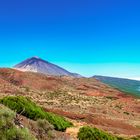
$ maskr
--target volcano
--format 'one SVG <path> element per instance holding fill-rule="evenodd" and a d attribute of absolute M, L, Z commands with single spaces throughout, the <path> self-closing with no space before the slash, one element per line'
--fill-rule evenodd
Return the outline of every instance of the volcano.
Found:
<path fill-rule="evenodd" d="M 22 71 L 26 71 L 40 73 L 48 75 L 59 76 L 67 76 L 78 77 L 76 78 L 82 77 L 79 74 L 73 73 L 70 72 L 61 67 L 51 63 L 40 58 L 35 56 L 36 57 L 34 57 L 27 59 L 24 61 L 14 66 L 14 70 L 15 69 Z"/>

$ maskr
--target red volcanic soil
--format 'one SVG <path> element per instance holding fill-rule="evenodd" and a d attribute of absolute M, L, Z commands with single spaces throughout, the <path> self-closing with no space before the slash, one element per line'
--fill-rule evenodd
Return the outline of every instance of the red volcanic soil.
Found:
<path fill-rule="evenodd" d="M 59 89 L 64 89 L 62 88 L 69 89 L 73 89 L 79 91 L 77 92 L 82 92 L 89 96 L 99 96 L 110 95 L 115 96 L 122 93 L 117 90 L 114 89 L 92 78 L 90 79 L 82 78 L 78 78 L 62 77 L 48 76 L 41 74 L 27 72 L 23 72 L 16 70 L 12 69 L 8 69 L 2 68 L 4 69 L 0 69 L 0 78 L 16 86 L 21 87 L 28 87 L 34 90 L 49 90 L 53 91 Z"/>
<path fill-rule="evenodd" d="M 131 98 L 131 96 L 129 95 L 124 94 L 120 93 L 116 96 L 122 98 Z"/>
<path fill-rule="evenodd" d="M 0 78 L 1 78 L 12 84 L 16 86 L 20 86 L 29 87 L 35 90 L 44 90 L 48 89 L 49 90 L 53 90 L 57 89 L 57 87 L 61 85 L 61 79 L 59 78 L 51 77 L 40 74 L 33 73 L 23 72 L 17 70 L 9 69 L 0 69 Z"/>
<path fill-rule="evenodd" d="M 140 129 L 137 128 L 132 126 L 132 125 L 127 124 L 120 120 L 114 120 L 108 119 L 102 116 L 95 116 L 88 114 L 78 114 L 70 112 L 62 111 L 64 110 L 54 109 L 46 109 L 45 107 L 45 111 L 50 112 L 52 112 L 59 115 L 64 116 L 71 119 L 77 120 L 81 120 L 85 122 L 90 125 L 97 126 L 95 127 L 100 128 L 106 131 L 108 131 L 118 134 L 122 134 L 131 136 L 132 135 L 136 135 L 140 134 Z"/>
<path fill-rule="evenodd" d="M 77 114 L 72 112 L 68 112 L 58 109 L 49 109 L 45 108 L 44 110 L 47 112 L 52 112 L 59 115 L 64 116 L 71 119 L 77 120 L 81 120 L 86 118 L 88 116 L 85 114 Z"/>
<path fill-rule="evenodd" d="M 2 68 L 4 69 L 0 69 L 0 78 L 14 85 L 18 86 L 22 84 L 22 80 L 23 76 L 22 78 L 22 72 L 10 69 L 6 69 Z"/>
<path fill-rule="evenodd" d="M 90 92 L 86 92 L 85 95 L 90 96 L 98 96 L 103 97 L 107 95 L 97 91 L 93 92 L 95 91 L 88 91 Z"/>
<path fill-rule="evenodd" d="M 18 91 L 18 88 L 15 86 L 4 80 L 0 78 L 0 93 L 14 93 Z"/>
<path fill-rule="evenodd" d="M 140 106 L 134 106 L 133 109 L 135 112 L 140 113 Z"/>
<path fill-rule="evenodd" d="M 140 129 L 137 128 L 132 126 L 133 125 L 130 125 L 123 122 L 125 121 L 118 120 L 114 120 L 103 118 L 100 116 L 98 117 L 90 117 L 86 118 L 86 122 L 89 123 L 90 123 L 105 130 L 113 132 L 118 134 L 131 135 L 136 135 L 140 134 Z"/>

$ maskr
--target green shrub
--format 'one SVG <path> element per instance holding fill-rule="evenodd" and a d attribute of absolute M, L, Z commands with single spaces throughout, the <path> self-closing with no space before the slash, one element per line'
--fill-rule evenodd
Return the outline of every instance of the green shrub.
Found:
<path fill-rule="evenodd" d="M 130 139 L 131 140 L 140 140 L 140 136 L 137 136 Z"/>
<path fill-rule="evenodd" d="M 45 113 L 46 117 L 47 120 L 53 125 L 55 129 L 61 131 L 65 131 L 66 129 L 67 128 L 72 126 L 72 123 L 68 121 L 67 121 L 62 117 L 59 116 L 52 113 L 47 113 L 49 112 Z"/>
<path fill-rule="evenodd" d="M 9 97 L 4 97 L 4 98 L 0 100 L 0 104 L 1 103 L 7 106 L 11 109 L 17 112 L 18 113 L 20 113 L 25 116 L 29 118 L 34 120 L 41 119 L 47 119 L 49 123 L 51 123 L 54 127 L 57 130 L 61 131 L 65 131 L 67 127 L 73 126 L 72 125 L 72 123 L 71 123 L 63 118 L 64 117 L 61 117 L 52 113 L 45 112 L 42 108 L 38 106 L 33 102 L 29 99 L 21 96 L 7 96 Z"/>
<path fill-rule="evenodd" d="M 79 132 L 78 135 L 78 139 L 81 140 L 118 140 L 121 139 L 114 136 L 112 136 L 112 135 L 105 132 L 96 128 L 92 128 L 88 126 L 84 127 L 82 127 Z"/>
<path fill-rule="evenodd" d="M 131 113 L 127 112 L 123 112 L 124 114 L 129 115 Z"/>
<path fill-rule="evenodd" d="M 0 139 L 3 140 L 35 140 L 35 139 L 29 132 L 27 128 L 22 128 L 22 129 L 17 127 L 14 123 L 15 113 L 9 109 L 3 106 L 0 106 Z"/>
<path fill-rule="evenodd" d="M 47 120 L 43 119 L 44 120 L 40 119 L 38 120 L 37 121 L 37 126 L 42 129 L 46 132 L 50 131 L 48 130 L 53 130 L 54 128 Z"/>
<path fill-rule="evenodd" d="M 4 133 L 6 137 L 6 140 L 35 140 L 35 138 L 32 138 L 34 137 L 30 135 L 28 129 L 26 128 L 21 129 L 16 127 L 14 127 L 9 129 L 5 132 L 7 133 Z"/>

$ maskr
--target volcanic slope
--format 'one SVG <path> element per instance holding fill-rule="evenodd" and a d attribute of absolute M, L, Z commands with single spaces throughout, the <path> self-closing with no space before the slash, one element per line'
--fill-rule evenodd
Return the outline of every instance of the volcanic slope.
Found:
<path fill-rule="evenodd" d="M 78 74 L 72 73 L 66 70 L 65 69 L 58 66 L 42 59 L 38 57 L 33 57 L 31 58 L 30 58 L 14 66 L 15 69 L 23 71 L 28 71 L 32 72 L 41 73 L 48 75 L 59 76 L 65 76 L 63 75 L 67 76 L 80 77 L 82 77 Z"/>
<path fill-rule="evenodd" d="M 75 127 L 80 127 L 84 125 L 92 125 L 115 134 L 128 137 L 138 135 L 140 134 L 140 100 L 126 95 L 122 92 L 118 91 L 118 90 L 104 84 L 97 80 L 93 78 L 77 78 L 66 76 L 52 76 L 41 74 L 29 72 L 24 72 L 12 69 L 0 69 L 0 78 L 1 84 L 0 89 L 1 93 L 0 94 L 0 98 L 11 95 L 18 95 L 28 97 L 39 105 L 43 107 L 46 111 L 53 112 L 57 114 L 61 115 L 71 120 L 75 125 Z M 9 90 L 5 91 L 3 87 L 3 84 L 7 85 Z"/>

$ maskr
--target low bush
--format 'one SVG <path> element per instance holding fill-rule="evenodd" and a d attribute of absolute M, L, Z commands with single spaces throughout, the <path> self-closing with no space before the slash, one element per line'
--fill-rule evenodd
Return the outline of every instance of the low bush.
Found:
<path fill-rule="evenodd" d="M 9 97 L 4 97 L 4 98 L 0 100 L 0 104 L 1 103 L 20 114 L 20 113 L 25 116 L 31 119 L 35 120 L 40 119 L 44 119 L 48 120 L 48 122 L 52 124 L 56 130 L 63 131 L 65 131 L 67 127 L 73 126 L 72 125 L 72 123 L 66 120 L 62 117 L 59 116 L 52 113 L 45 112 L 42 108 L 38 106 L 33 102 L 29 99 L 21 96 L 7 96 Z"/>
<path fill-rule="evenodd" d="M 37 138 L 40 140 L 44 139 L 42 140 L 49 140 L 47 139 L 51 140 L 56 138 L 56 137 L 55 133 L 54 128 L 48 121 L 44 119 L 44 120 L 39 119 L 38 121 L 37 119 L 37 127 L 35 128 L 38 128 L 38 133 Z"/>
<path fill-rule="evenodd" d="M 108 133 L 103 131 L 96 128 L 88 127 L 90 126 L 84 126 L 86 127 L 82 127 L 79 132 L 78 135 L 78 139 L 81 140 L 124 140 L 122 138 L 118 138 L 114 136 L 113 137 L 110 133 L 109 135 Z"/>
<path fill-rule="evenodd" d="M 35 138 L 30 134 L 28 129 L 26 128 L 22 128 L 22 129 L 17 127 L 14 122 L 15 114 L 13 111 L 3 106 L 0 106 L 0 139 L 3 140 L 35 140 Z"/>
<path fill-rule="evenodd" d="M 137 136 L 130 139 L 131 140 L 140 140 L 140 136 Z"/>
<path fill-rule="evenodd" d="M 129 115 L 131 113 L 127 112 L 123 112 L 124 114 Z"/>

